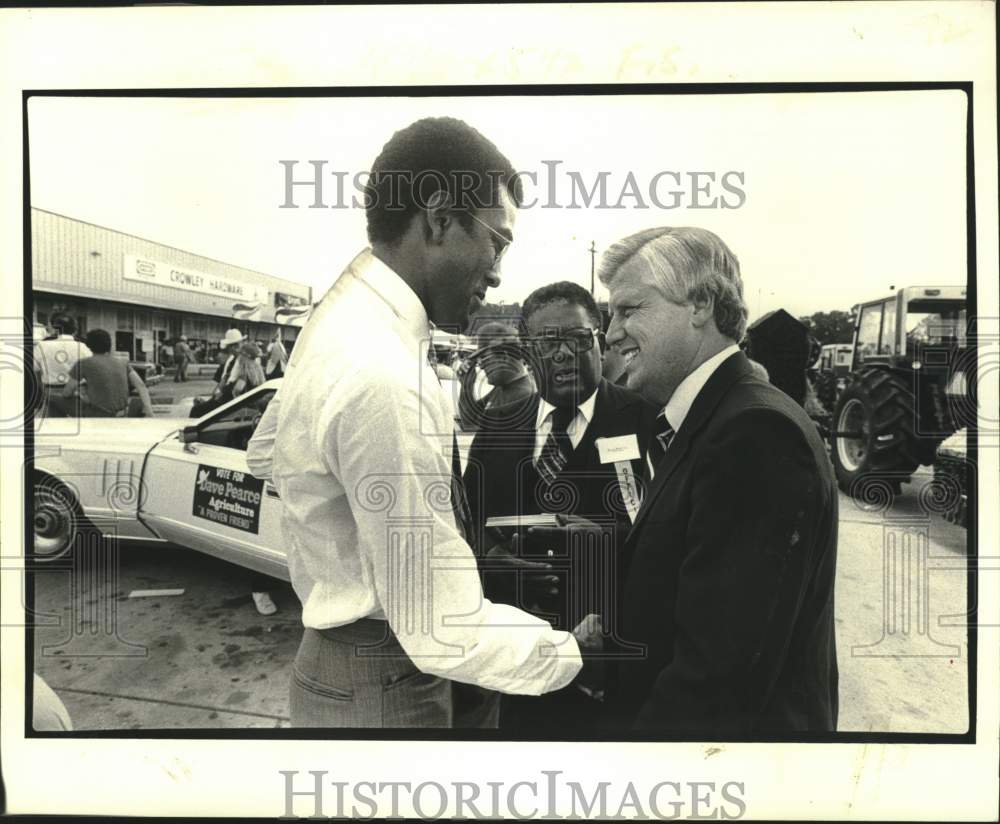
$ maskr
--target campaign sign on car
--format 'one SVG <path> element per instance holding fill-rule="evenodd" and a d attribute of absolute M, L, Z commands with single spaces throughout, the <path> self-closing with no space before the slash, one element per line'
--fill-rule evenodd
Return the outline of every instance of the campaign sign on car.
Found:
<path fill-rule="evenodd" d="M 196 480 L 193 502 L 193 515 L 216 523 L 256 534 L 259 530 L 259 516 L 264 482 L 247 473 L 213 466 L 199 465 Z"/>

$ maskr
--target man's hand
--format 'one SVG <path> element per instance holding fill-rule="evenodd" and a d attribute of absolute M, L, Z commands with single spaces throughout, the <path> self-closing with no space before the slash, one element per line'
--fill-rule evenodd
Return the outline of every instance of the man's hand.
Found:
<path fill-rule="evenodd" d="M 591 653 L 603 651 L 604 646 L 604 635 L 601 617 L 596 614 L 589 614 L 573 629 L 572 633 L 578 644 L 582 653 Z"/>
<path fill-rule="evenodd" d="M 498 544 L 488 551 L 485 557 L 490 561 L 484 573 L 488 582 L 487 594 L 491 599 L 506 603 L 514 604 L 516 599 L 516 573 L 522 576 L 528 609 L 532 611 L 542 611 L 540 606 L 559 595 L 557 576 L 547 573 L 552 568 L 550 564 L 526 560 L 511 552 L 506 544 Z"/>
<path fill-rule="evenodd" d="M 604 648 L 604 633 L 600 615 L 589 614 L 571 631 L 580 649 L 583 666 L 574 682 L 577 687 L 595 700 L 603 700 L 606 677 L 605 666 L 601 653 Z"/>

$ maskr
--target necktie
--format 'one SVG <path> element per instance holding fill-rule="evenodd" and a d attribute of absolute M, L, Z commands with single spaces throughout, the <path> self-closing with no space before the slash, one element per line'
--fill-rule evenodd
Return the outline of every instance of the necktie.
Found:
<path fill-rule="evenodd" d="M 662 412 L 656 419 L 657 426 L 654 432 L 655 438 L 650 442 L 647 456 L 647 460 L 650 471 L 650 478 L 655 477 L 655 469 L 661 462 L 675 434 L 667 419 Z"/>
<path fill-rule="evenodd" d="M 568 461 L 572 450 L 572 444 L 567 433 L 568 426 L 575 416 L 576 409 L 555 408 L 551 414 L 552 428 L 544 444 L 536 463 L 536 467 L 544 483 L 549 486 L 554 482 Z"/>

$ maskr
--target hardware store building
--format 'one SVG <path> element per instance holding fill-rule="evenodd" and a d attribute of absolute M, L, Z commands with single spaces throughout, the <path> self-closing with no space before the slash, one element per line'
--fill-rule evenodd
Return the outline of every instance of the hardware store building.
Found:
<path fill-rule="evenodd" d="M 77 320 L 79 336 L 98 327 L 110 332 L 115 350 L 129 353 L 131 360 L 157 362 L 161 343 L 171 343 L 184 334 L 194 351 L 204 347 L 203 359 L 212 360 L 227 329 L 235 327 L 251 339 L 269 341 L 279 328 L 286 344 L 292 344 L 298 332 L 296 314 L 312 304 L 311 287 L 211 259 L 40 209 L 31 208 L 33 320 L 44 325 L 55 311 L 65 311 Z"/>

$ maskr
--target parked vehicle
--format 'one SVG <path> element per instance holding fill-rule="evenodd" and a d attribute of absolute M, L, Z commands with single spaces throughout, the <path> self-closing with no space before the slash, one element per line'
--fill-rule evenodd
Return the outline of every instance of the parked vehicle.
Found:
<path fill-rule="evenodd" d="M 851 342 L 821 345 L 819 356 L 810 368 L 816 398 L 828 413 L 832 414 L 840 393 L 846 385 L 847 377 L 851 371 L 853 348 Z"/>
<path fill-rule="evenodd" d="M 123 542 L 167 542 L 187 547 L 278 578 L 288 579 L 284 537 L 281 532 L 279 495 L 272 485 L 251 475 L 246 464 L 246 445 L 282 380 L 276 378 L 199 418 L 104 419 L 37 418 L 35 434 L 35 454 L 28 479 L 33 487 L 33 560 L 45 563 L 68 556 L 85 533 L 113 536 Z M 471 437 L 458 435 L 462 458 L 466 455 Z"/>
<path fill-rule="evenodd" d="M 841 489 L 863 496 L 866 483 L 878 482 L 897 493 L 918 466 L 934 464 L 939 445 L 963 425 L 962 412 L 968 402 L 968 388 L 974 378 L 975 352 L 967 344 L 965 287 L 905 287 L 893 295 L 854 307 L 856 323 L 850 372 L 836 402 L 831 435 L 832 458 Z"/>

